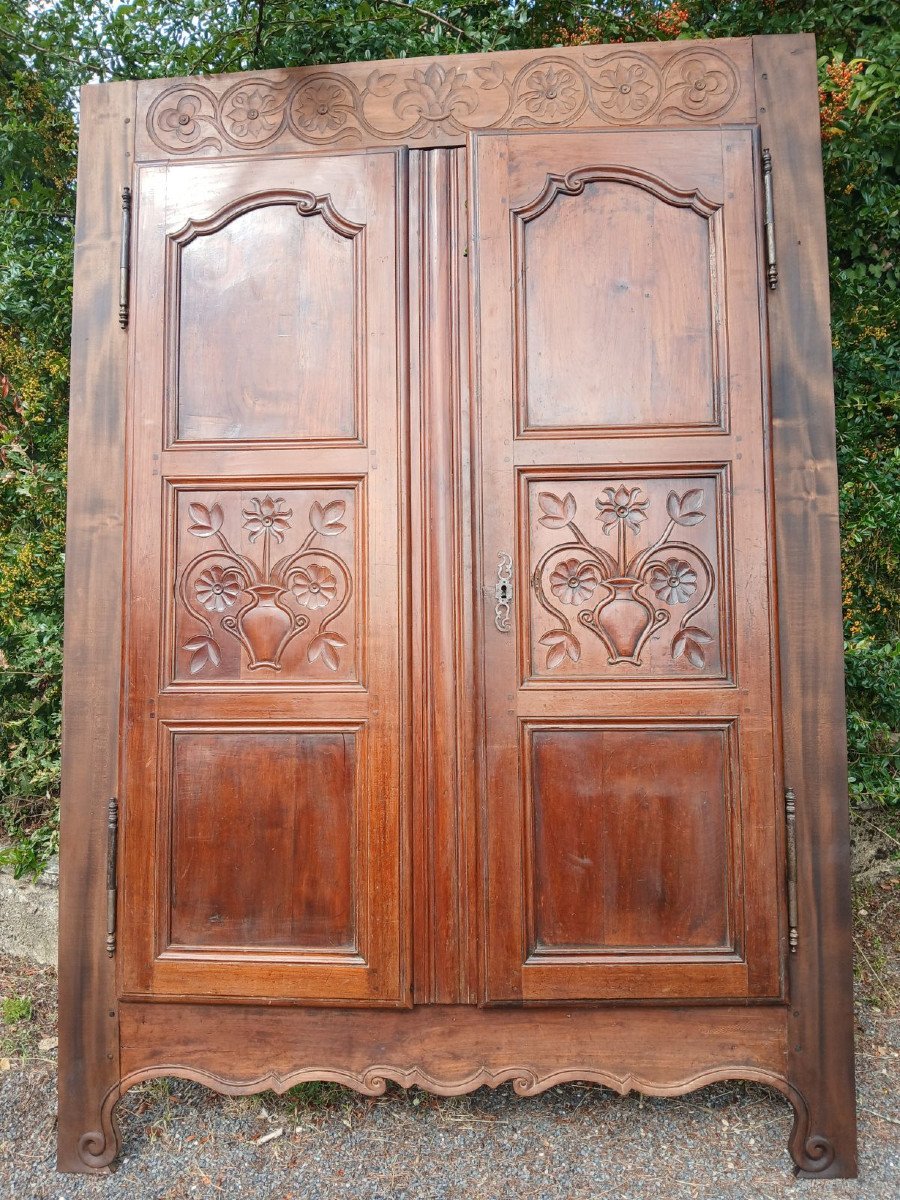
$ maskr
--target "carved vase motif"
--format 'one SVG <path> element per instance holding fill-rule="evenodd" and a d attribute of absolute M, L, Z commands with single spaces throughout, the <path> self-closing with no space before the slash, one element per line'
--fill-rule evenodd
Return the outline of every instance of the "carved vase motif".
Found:
<path fill-rule="evenodd" d="M 250 669 L 265 667 L 281 669 L 281 654 L 292 637 L 308 624 L 306 618 L 296 616 L 279 602 L 279 598 L 285 594 L 283 589 L 277 586 L 265 584 L 248 587 L 246 591 L 253 597 L 253 603 L 242 609 L 236 618 L 225 618 L 222 622 L 223 627 L 238 636 L 248 652 Z"/>
<path fill-rule="evenodd" d="M 604 582 L 610 593 L 600 602 L 589 616 L 591 624 L 606 643 L 611 653 L 610 663 L 626 662 L 637 663 L 643 644 L 659 623 L 658 615 L 651 604 L 636 591 L 641 581 L 627 578 L 612 578 Z"/>
<path fill-rule="evenodd" d="M 551 670 L 580 661 L 582 648 L 573 626 L 576 621 L 601 641 L 608 651 L 608 663 L 640 666 L 644 647 L 672 618 L 678 606 L 685 606 L 671 645 L 671 656 L 701 670 L 707 664 L 703 647 L 713 641 L 712 634 L 690 621 L 710 603 L 715 585 L 714 567 L 701 547 L 674 535 L 677 527 L 690 528 L 705 520 L 703 489 L 691 486 L 684 492 L 669 491 L 665 506 L 666 522 L 660 533 L 641 548 L 628 542 L 643 539 L 650 501 L 638 486 L 622 484 L 605 486 L 594 502 L 603 534 L 616 539 L 607 546 L 593 543 L 577 522 L 577 501 L 571 492 L 561 497 L 548 491 L 538 492 L 539 524 L 548 529 L 566 530 L 566 540 L 545 550 L 534 567 L 531 581 L 538 604 L 554 619 L 554 626 L 541 635 L 538 642 L 547 648 L 546 669 Z M 654 591 L 658 604 L 644 594 L 644 588 Z M 577 609 L 574 619 L 566 610 Z"/>

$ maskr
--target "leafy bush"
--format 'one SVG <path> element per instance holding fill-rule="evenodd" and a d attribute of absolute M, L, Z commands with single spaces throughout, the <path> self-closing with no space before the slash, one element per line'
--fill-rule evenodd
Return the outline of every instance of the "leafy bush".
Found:
<path fill-rule="evenodd" d="M 843 534 L 851 793 L 855 803 L 900 806 L 897 748 L 900 725 L 900 438 L 898 432 L 898 289 L 897 269 L 900 36 L 891 30 L 895 0 L 750 0 L 571 4 L 529 2 L 440 5 L 433 11 L 397 0 L 364 3 L 221 0 L 33 0 L 0 0 L 0 620 L 0 821 L 14 844 L 6 856 L 21 871 L 39 871 L 56 844 L 66 410 L 77 89 L 84 81 L 257 69 L 345 60 L 614 41 L 728 36 L 805 31 L 817 34 L 831 263 L 834 351 Z"/>

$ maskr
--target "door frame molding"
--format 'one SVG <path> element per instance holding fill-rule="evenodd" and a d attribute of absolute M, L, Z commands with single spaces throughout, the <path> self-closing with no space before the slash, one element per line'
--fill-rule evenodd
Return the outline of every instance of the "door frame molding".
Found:
<path fill-rule="evenodd" d="M 790 1149 L 801 1176 L 853 1177 L 856 1170 L 849 847 L 837 486 L 825 222 L 814 39 L 810 34 L 725 41 L 527 51 L 253 73 L 279 102 L 271 123 L 241 142 L 226 114 L 248 107 L 248 76 L 89 85 L 82 90 L 76 240 L 67 542 L 61 840 L 59 1169 L 107 1172 L 120 1147 L 114 1105 L 129 1086 L 153 1076 L 178 1074 L 234 1094 L 289 1087 L 302 1078 L 332 1078 L 372 1095 L 383 1090 L 387 1078 L 446 1094 L 512 1079 L 521 1095 L 570 1079 L 593 1078 L 619 1091 L 678 1094 L 722 1078 L 753 1078 L 780 1089 L 796 1110 Z M 553 1062 L 553 1032 L 537 1048 L 526 1010 L 425 1007 L 398 1013 L 223 1005 L 203 1044 L 197 1040 L 205 1005 L 174 1002 L 117 1004 L 115 959 L 107 956 L 107 805 L 117 793 L 121 656 L 126 363 L 130 340 L 118 326 L 120 195 L 135 160 L 178 159 L 193 151 L 214 158 L 398 144 L 414 149 L 463 145 L 469 128 L 576 128 L 695 127 L 700 124 L 758 123 L 773 157 L 780 285 L 769 296 L 769 335 L 785 782 L 797 795 L 798 949 L 788 954 L 790 1003 L 742 1007 L 603 1004 L 554 1008 L 583 1033 L 570 1041 L 567 1063 Z M 346 1035 L 396 1038 L 393 1065 L 344 1061 L 336 1046 L 325 1064 L 319 1023 L 326 1017 Z M 266 1063 L 244 1061 L 222 1076 L 215 1027 L 267 1022 Z M 734 91 L 725 107 L 691 111 L 683 66 L 691 56 L 707 62 Z M 615 100 L 616 67 L 641 67 L 650 82 L 646 110 L 633 116 Z M 702 1030 L 730 1020 L 748 1039 L 738 1060 L 717 1058 Z M 619 1052 L 635 1054 L 653 1027 L 666 1039 L 668 1066 L 614 1064 Z M 345 121 L 308 109 L 307 99 L 328 82 L 346 97 Z M 451 1028 L 460 1072 L 443 1079 L 427 1066 Z M 470 700 L 468 674 L 454 684 L 461 729 Z M 418 553 L 413 594 L 424 595 L 424 552 Z M 550 97 L 546 73 L 553 68 L 568 97 Z M 672 1021 L 696 1026 L 697 1036 L 671 1039 Z M 136 119 L 140 110 L 152 122 L 168 110 L 172 112 L 154 132 Z M 453 699 L 442 685 L 434 712 L 446 712 Z M 489 602 L 477 578 L 470 593 L 477 604 Z M 459 521 L 465 505 L 448 505 L 446 521 Z M 616 1045 L 599 1056 L 582 1040 L 589 1031 L 591 1044 Z M 437 726 L 432 718 L 416 726 L 429 739 Z M 497 94 L 513 97 L 496 115 Z M 442 86 L 443 107 L 427 107 Z M 526 1070 L 538 1051 L 547 1064 Z"/>

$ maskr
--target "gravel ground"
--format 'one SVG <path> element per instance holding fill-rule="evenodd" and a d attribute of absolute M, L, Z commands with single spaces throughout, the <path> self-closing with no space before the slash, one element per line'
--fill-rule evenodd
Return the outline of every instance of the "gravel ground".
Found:
<path fill-rule="evenodd" d="M 52 972 L 12 959 L 0 960 L 0 996 L 31 997 L 31 1016 L 0 1030 L 0 1196 L 23 1200 L 103 1197 L 112 1200 L 322 1200 L 352 1196 L 356 1200 L 620 1200 L 768 1200 L 801 1195 L 823 1200 L 896 1200 L 900 1194 L 900 957 L 896 950 L 900 881 L 895 876 L 857 897 L 858 1067 L 861 1178 L 857 1181 L 796 1182 L 785 1149 L 793 1115 L 780 1095 L 753 1084 L 719 1084 L 678 1099 L 621 1098 L 596 1085 L 568 1085 L 527 1100 L 516 1097 L 509 1086 L 448 1100 L 392 1087 L 383 1098 L 364 1098 L 333 1085 L 305 1085 L 284 1097 L 222 1098 L 197 1085 L 159 1079 L 130 1092 L 118 1106 L 125 1144 L 119 1171 L 108 1177 L 57 1175 L 54 1166 L 55 1105 L 54 996 Z"/>

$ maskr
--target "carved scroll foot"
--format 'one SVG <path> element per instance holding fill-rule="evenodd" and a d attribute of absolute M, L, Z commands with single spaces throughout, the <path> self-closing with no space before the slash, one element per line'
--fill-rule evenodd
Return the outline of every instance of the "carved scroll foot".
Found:
<path fill-rule="evenodd" d="M 87 1123 L 91 1126 L 86 1132 L 69 1136 L 61 1124 L 57 1157 L 57 1169 L 62 1172 L 97 1174 L 111 1174 L 116 1168 L 115 1161 L 121 1151 L 121 1133 L 114 1109 L 121 1095 L 120 1087 L 116 1086 L 107 1093 L 99 1109 Z"/>
<path fill-rule="evenodd" d="M 796 1176 L 803 1178 L 855 1178 L 857 1174 L 855 1134 L 851 1128 L 847 1134 L 847 1146 L 838 1148 L 831 1139 L 823 1134 L 815 1132 L 817 1122 L 802 1094 L 794 1088 L 789 1088 L 787 1094 L 794 1110 L 794 1122 L 788 1145 Z"/>

